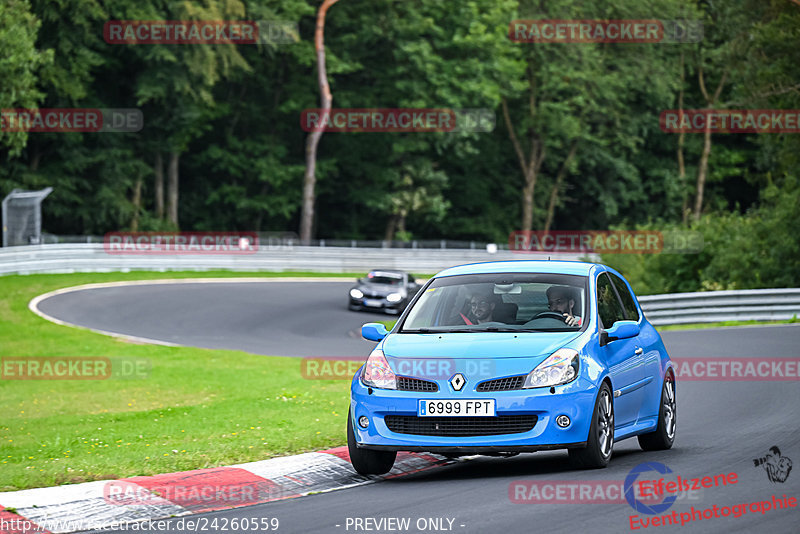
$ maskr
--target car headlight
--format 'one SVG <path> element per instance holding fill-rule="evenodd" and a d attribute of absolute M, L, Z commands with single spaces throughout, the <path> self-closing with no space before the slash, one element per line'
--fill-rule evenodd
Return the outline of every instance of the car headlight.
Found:
<path fill-rule="evenodd" d="M 362 382 L 367 386 L 384 389 L 396 389 L 396 377 L 389 365 L 382 350 L 376 348 L 370 354 L 365 364 L 361 378 Z"/>
<path fill-rule="evenodd" d="M 403 297 L 400 293 L 392 293 L 388 295 L 387 294 L 386 300 L 391 303 L 393 303 L 401 301 Z"/>
<path fill-rule="evenodd" d="M 523 388 L 531 388 L 553 386 L 564 384 L 573 380 L 579 375 L 580 361 L 580 357 L 578 352 L 572 349 L 562 348 L 555 352 L 529 373 L 524 384 Z"/>
<path fill-rule="evenodd" d="M 359 299 L 363 297 L 363 292 L 356 288 L 354 288 L 350 290 L 350 296 L 355 299 Z"/>

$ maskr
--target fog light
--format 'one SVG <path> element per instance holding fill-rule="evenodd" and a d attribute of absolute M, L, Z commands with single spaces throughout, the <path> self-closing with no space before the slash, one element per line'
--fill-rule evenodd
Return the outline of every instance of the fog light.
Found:
<path fill-rule="evenodd" d="M 570 418 L 565 415 L 561 415 L 556 418 L 556 422 L 560 427 L 565 428 L 569 426 L 570 424 Z"/>
<path fill-rule="evenodd" d="M 369 421 L 367 417 L 365 416 L 360 416 L 358 420 L 358 423 L 360 427 L 366 429 L 369 425 Z"/>

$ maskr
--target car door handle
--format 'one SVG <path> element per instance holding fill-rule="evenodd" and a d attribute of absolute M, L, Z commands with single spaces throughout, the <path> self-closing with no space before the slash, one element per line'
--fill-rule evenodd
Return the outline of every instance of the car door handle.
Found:
<path fill-rule="evenodd" d="M 636 355 L 641 355 L 643 352 L 643 348 L 640 347 L 636 349 L 635 352 Z"/>

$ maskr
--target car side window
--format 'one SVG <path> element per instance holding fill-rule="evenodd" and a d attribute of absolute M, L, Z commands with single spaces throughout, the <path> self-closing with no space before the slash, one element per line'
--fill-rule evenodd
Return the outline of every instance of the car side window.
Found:
<path fill-rule="evenodd" d="M 597 295 L 598 311 L 603 328 L 609 328 L 617 321 L 624 320 L 624 313 L 619 300 L 606 273 L 601 273 L 597 280 Z"/>
<path fill-rule="evenodd" d="M 612 273 L 609 273 L 614 284 L 619 294 L 626 315 L 628 320 L 639 321 L 639 314 L 634 299 L 625 282 L 619 277 Z"/>

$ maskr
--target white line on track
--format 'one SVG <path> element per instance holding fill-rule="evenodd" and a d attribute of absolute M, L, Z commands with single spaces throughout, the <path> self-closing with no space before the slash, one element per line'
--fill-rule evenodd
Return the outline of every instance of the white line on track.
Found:
<path fill-rule="evenodd" d="M 54 296 L 85 290 L 131 286 L 139 286 L 169 284 L 197 284 L 220 283 L 265 283 L 288 282 L 332 282 L 354 284 L 350 278 L 342 279 L 334 277 L 280 277 L 268 278 L 246 277 L 232 278 L 202 278 L 166 279 L 123 281 L 85 284 L 56 290 L 34 297 L 29 303 L 28 308 L 37 315 L 46 320 L 59 325 L 82 329 L 108 336 L 132 343 L 149 344 L 174 347 L 190 346 L 175 343 L 86 327 L 60 320 L 41 311 L 38 306 L 43 301 Z"/>

